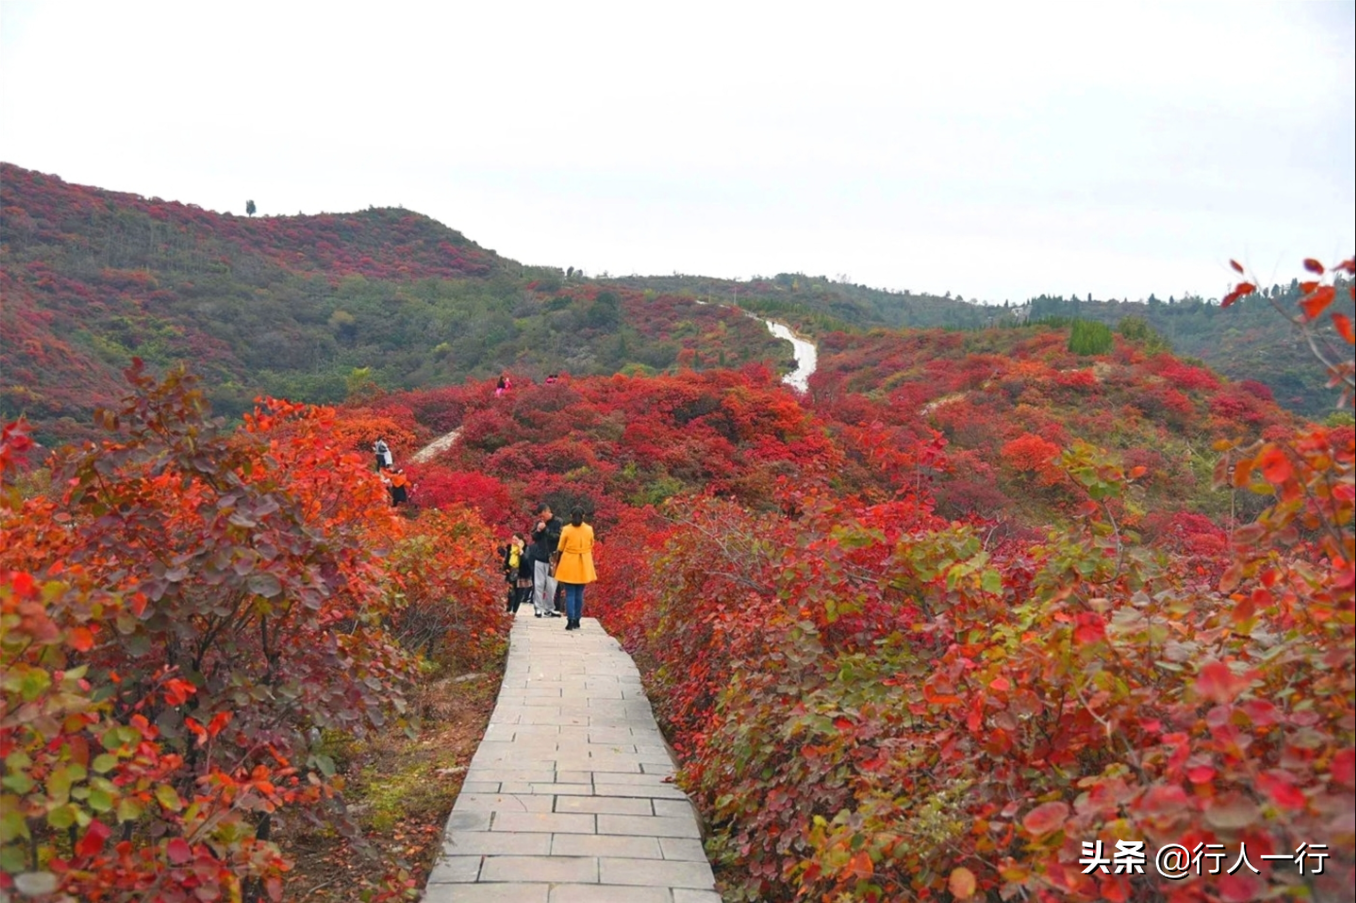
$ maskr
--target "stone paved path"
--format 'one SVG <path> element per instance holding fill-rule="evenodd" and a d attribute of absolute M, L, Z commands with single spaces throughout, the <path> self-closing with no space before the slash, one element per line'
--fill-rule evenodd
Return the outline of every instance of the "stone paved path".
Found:
<path fill-rule="evenodd" d="M 526 605 L 513 624 L 507 667 L 497 705 L 448 822 L 443 853 L 430 876 L 423 901 L 431 903 L 721 903 L 701 842 L 694 809 L 681 790 L 664 779 L 675 771 L 632 660 L 593 618 L 584 618 L 582 630 L 565 632 L 563 618 L 536 619 Z"/>

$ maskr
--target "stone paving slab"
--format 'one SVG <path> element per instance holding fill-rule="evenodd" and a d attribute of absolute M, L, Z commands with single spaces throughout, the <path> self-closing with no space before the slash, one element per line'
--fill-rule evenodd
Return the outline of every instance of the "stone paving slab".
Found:
<path fill-rule="evenodd" d="M 634 663 L 594 619 L 584 618 L 582 630 L 565 632 L 563 619 L 537 619 L 523 608 L 513 624 L 505 676 L 489 728 L 470 765 L 446 829 L 442 854 L 431 873 L 423 900 L 432 903 L 721 903 L 702 845 L 695 810 L 682 791 L 668 780 L 676 768 L 659 732 Z"/>

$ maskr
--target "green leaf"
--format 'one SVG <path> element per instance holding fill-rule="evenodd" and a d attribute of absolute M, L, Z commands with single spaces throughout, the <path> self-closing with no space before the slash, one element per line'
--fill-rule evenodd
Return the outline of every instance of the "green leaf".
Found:
<path fill-rule="evenodd" d="M 21 671 L 19 681 L 19 691 L 24 701 L 29 702 L 35 699 L 51 685 L 51 675 L 46 671 L 38 668 L 26 667 Z"/>
<path fill-rule="evenodd" d="M 25 850 L 21 845 L 7 845 L 0 849 L 0 869 L 10 874 L 17 873 L 27 866 L 27 856 Z"/>
<path fill-rule="evenodd" d="M 316 768 L 327 777 L 332 777 L 336 772 L 336 766 L 334 760 L 330 756 L 322 754 L 313 754 L 310 758 L 309 764 Z"/>
<path fill-rule="evenodd" d="M 98 774 L 105 774 L 117 766 L 119 760 L 117 756 L 108 753 L 104 753 L 95 757 L 91 766 L 93 771 Z"/>
<path fill-rule="evenodd" d="M 0 798 L 0 843 L 7 844 L 21 838 L 27 839 L 31 836 L 27 823 L 20 810 L 18 797 L 6 795 Z"/>
<path fill-rule="evenodd" d="M 16 770 L 26 768 L 32 765 L 32 759 L 22 750 L 17 750 L 5 758 L 4 762 L 7 769 L 12 770 Z"/>
<path fill-rule="evenodd" d="M 96 812 L 106 812 L 112 810 L 113 806 L 113 801 L 111 796 L 107 791 L 96 788 L 91 788 L 87 800 L 89 807 Z"/>
<path fill-rule="evenodd" d="M 20 794 L 25 794 L 35 786 L 34 782 L 25 772 L 15 772 L 6 775 L 0 783 L 4 787 L 12 790 Z"/>
<path fill-rule="evenodd" d="M 68 803 L 56 807 L 48 812 L 47 821 L 51 827 L 62 830 L 72 827 L 76 822 L 76 807 Z"/>
<path fill-rule="evenodd" d="M 118 801 L 117 810 L 117 818 L 119 822 L 136 821 L 142 817 L 144 810 L 140 802 L 130 797 L 124 797 Z"/>
<path fill-rule="evenodd" d="M 176 790 L 170 785 L 163 784 L 156 787 L 155 791 L 155 795 L 161 806 L 167 810 L 174 812 L 178 812 L 182 807 L 182 802 Z"/>

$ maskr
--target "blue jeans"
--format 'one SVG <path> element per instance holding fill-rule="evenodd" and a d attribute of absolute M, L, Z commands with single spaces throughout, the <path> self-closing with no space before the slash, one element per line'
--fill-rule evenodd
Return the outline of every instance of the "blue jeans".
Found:
<path fill-rule="evenodd" d="M 565 598 L 567 618 L 577 623 L 581 619 L 584 590 L 585 586 L 581 584 L 562 583 L 565 589 Z"/>

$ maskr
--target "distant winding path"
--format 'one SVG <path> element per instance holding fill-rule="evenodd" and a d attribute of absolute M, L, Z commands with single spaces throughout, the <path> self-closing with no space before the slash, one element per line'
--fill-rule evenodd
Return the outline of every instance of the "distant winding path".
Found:
<path fill-rule="evenodd" d="M 759 320 L 764 323 L 775 337 L 792 342 L 793 353 L 797 366 L 795 370 L 783 377 L 783 381 L 800 394 L 808 392 L 808 380 L 817 368 L 817 348 L 814 343 L 796 333 L 787 324 L 761 317 L 734 304 L 719 305 L 737 311 L 753 319 Z M 692 299 L 698 304 L 705 306 L 711 302 L 699 299 Z"/>
<path fill-rule="evenodd" d="M 817 348 L 814 343 L 794 332 L 787 324 L 763 318 L 735 306 L 725 305 L 763 322 L 774 336 L 792 343 L 796 369 L 783 377 L 783 382 L 802 395 L 807 392 L 809 379 L 817 368 Z M 422 464 L 431 462 L 440 454 L 453 446 L 461 435 L 462 430 L 460 426 L 435 439 L 414 453 L 410 458 L 411 463 Z M 698 304 L 704 305 L 709 302 L 698 300 Z"/>
<path fill-rule="evenodd" d="M 798 335 L 788 325 L 775 321 L 761 318 L 774 336 L 792 342 L 794 356 L 797 366 L 795 370 L 783 377 L 783 381 L 799 393 L 803 394 L 807 392 L 809 379 L 817 368 L 817 349 L 814 343 Z"/>

